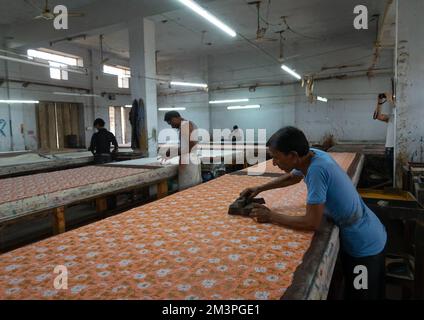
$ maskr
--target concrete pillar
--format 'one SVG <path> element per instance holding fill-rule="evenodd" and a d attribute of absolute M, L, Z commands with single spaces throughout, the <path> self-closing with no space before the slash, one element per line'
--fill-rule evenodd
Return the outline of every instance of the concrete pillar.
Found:
<path fill-rule="evenodd" d="M 11 114 L 12 112 L 11 105 L 1 104 L 0 107 L 0 151 L 13 151 L 14 146 L 13 143 L 13 133 L 11 127 Z M 10 85 L 8 81 L 9 75 L 9 64 L 7 60 L 0 60 L 0 78 L 7 80 L 0 87 L 0 98 L 5 100 L 10 99 Z M 5 28 L 0 28 L 0 49 L 5 50 L 7 49 L 7 45 L 5 37 Z"/>
<path fill-rule="evenodd" d="M 157 129 L 158 125 L 157 112 L 157 96 L 156 73 L 156 60 L 155 53 L 156 49 L 155 36 L 155 29 L 154 22 L 143 18 L 133 20 L 128 23 L 129 35 L 129 44 L 131 76 L 130 84 L 132 100 L 141 98 L 145 101 L 147 129 L 148 145 L 147 150 L 140 150 L 144 153 L 148 153 L 149 158 L 157 156 L 157 140 L 158 134 Z"/>
<path fill-rule="evenodd" d="M 85 144 L 88 149 L 92 136 L 96 130 L 93 127 L 93 123 L 96 117 L 96 111 L 95 113 L 96 105 L 96 98 L 92 97 L 86 100 L 90 102 L 84 105 L 84 134 Z M 98 78 L 101 71 L 103 67 L 98 59 L 96 53 L 92 50 L 88 50 L 89 66 L 90 88 L 93 94 L 100 94 L 99 90 L 96 90 L 96 78 Z M 108 119 L 103 119 L 107 122 L 108 122 Z"/>
<path fill-rule="evenodd" d="M 396 110 L 396 152 L 397 166 L 396 183 L 399 188 L 401 185 L 401 167 L 409 161 L 420 162 L 424 162 L 424 127 L 423 123 L 424 115 L 424 96 L 423 92 L 424 84 L 424 39 L 422 35 L 424 28 L 424 19 L 421 18 L 424 11 L 424 1 L 420 0 L 397 0 L 398 9 L 397 26 L 397 47 L 396 92 L 397 97 Z"/>

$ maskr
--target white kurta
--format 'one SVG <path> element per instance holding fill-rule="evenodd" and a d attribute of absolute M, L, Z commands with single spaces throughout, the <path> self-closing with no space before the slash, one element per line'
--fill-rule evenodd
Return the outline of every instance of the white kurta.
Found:
<path fill-rule="evenodd" d="M 180 191 L 194 186 L 199 184 L 202 182 L 201 167 L 201 163 L 200 158 L 197 153 L 196 147 L 193 148 L 191 153 L 189 153 L 189 141 L 197 141 L 197 137 L 195 133 L 189 138 L 189 121 L 184 121 L 181 125 L 180 134 L 180 147 L 181 153 L 179 167 L 179 173 L 178 177 L 179 183 L 179 189 Z M 198 129 L 192 122 L 193 130 Z"/>

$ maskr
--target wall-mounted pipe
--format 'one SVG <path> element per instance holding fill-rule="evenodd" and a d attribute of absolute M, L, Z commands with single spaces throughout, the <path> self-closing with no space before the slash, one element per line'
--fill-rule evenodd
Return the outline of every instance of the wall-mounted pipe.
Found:
<path fill-rule="evenodd" d="M 77 90 L 84 91 L 87 93 L 90 93 L 90 89 L 68 86 L 52 84 L 41 82 L 24 80 L 10 79 L 0 79 L 3 83 L 13 83 L 19 83 L 25 86 L 26 87 L 30 85 L 45 86 L 47 87 L 58 88 L 73 90 Z"/>
<path fill-rule="evenodd" d="M 373 70 L 377 64 L 378 60 L 380 56 L 380 52 L 382 48 L 381 43 L 383 36 L 384 27 L 387 21 L 388 15 L 392 5 L 393 5 L 394 0 L 387 0 L 381 24 L 381 27 L 378 26 L 379 28 L 377 36 L 377 40 L 374 46 L 374 50 L 372 62 L 370 67 L 368 71 L 368 76 L 372 76 L 374 75 Z M 378 22 L 376 23 L 379 23 L 379 19 Z"/>
<path fill-rule="evenodd" d="M 79 68 L 79 69 L 67 67 L 53 67 L 48 64 L 41 62 L 26 60 L 3 55 L 0 55 L 0 60 L 3 60 L 15 62 L 32 65 L 49 68 L 50 69 L 57 69 L 73 73 L 84 74 L 86 75 L 88 72 L 86 68 Z"/>

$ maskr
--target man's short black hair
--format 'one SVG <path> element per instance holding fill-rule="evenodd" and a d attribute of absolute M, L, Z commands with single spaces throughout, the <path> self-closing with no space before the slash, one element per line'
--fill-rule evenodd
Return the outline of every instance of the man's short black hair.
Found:
<path fill-rule="evenodd" d="M 179 118 L 182 116 L 176 111 L 170 111 L 166 113 L 164 117 L 164 121 L 166 122 L 170 122 L 172 118 Z"/>
<path fill-rule="evenodd" d="M 300 129 L 293 127 L 289 126 L 279 130 L 271 137 L 267 143 L 267 147 L 269 147 L 284 153 L 284 154 L 288 154 L 293 151 L 297 153 L 300 157 L 307 155 L 309 151 L 309 143 L 304 133 Z"/>
<path fill-rule="evenodd" d="M 96 127 L 98 124 L 100 127 L 104 127 L 105 125 L 105 121 L 103 119 L 99 118 L 97 118 L 94 122 L 93 126 Z"/>
<path fill-rule="evenodd" d="M 239 127 L 236 125 L 234 125 L 233 128 L 233 130 L 237 130 Z"/>

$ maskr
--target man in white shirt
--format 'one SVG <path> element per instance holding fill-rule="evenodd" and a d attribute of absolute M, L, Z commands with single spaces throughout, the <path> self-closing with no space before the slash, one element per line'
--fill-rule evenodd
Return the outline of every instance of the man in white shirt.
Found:
<path fill-rule="evenodd" d="M 395 107 L 392 95 L 388 93 L 384 93 L 379 95 L 378 100 L 378 104 L 374 115 L 374 119 L 382 121 L 387 123 L 386 143 L 385 147 L 386 149 L 385 153 L 387 166 L 391 177 L 393 179 L 394 153 L 395 134 L 394 121 L 394 107 Z M 384 114 L 382 112 L 382 107 L 385 106 Z"/>
<path fill-rule="evenodd" d="M 230 133 L 229 140 L 231 140 L 233 142 L 241 141 L 243 138 L 243 134 L 242 132 L 236 124 L 233 128 L 232 132 Z"/>
<path fill-rule="evenodd" d="M 165 114 L 164 121 L 168 123 L 173 129 L 177 129 L 179 132 L 179 140 L 178 157 L 180 155 L 178 176 L 179 190 L 181 191 L 202 183 L 201 166 L 200 159 L 197 154 L 197 146 L 198 142 L 197 131 L 197 127 L 194 123 L 183 118 L 181 116 L 177 111 L 170 111 Z M 170 157 L 170 150 L 167 151 L 166 157 Z"/>

